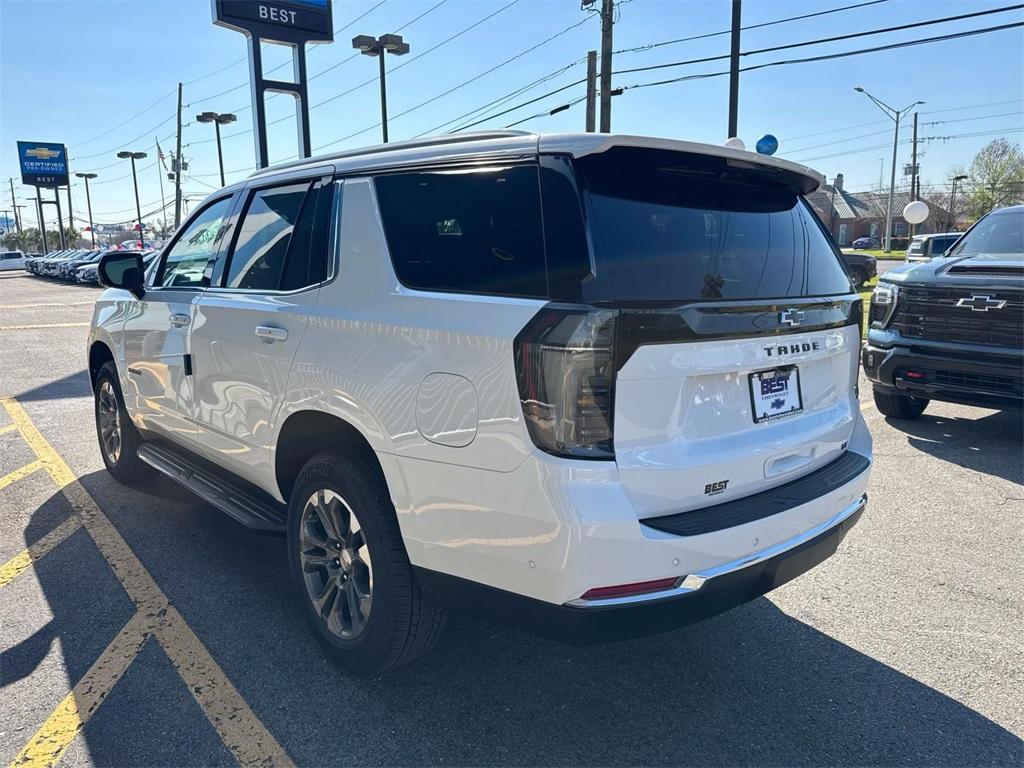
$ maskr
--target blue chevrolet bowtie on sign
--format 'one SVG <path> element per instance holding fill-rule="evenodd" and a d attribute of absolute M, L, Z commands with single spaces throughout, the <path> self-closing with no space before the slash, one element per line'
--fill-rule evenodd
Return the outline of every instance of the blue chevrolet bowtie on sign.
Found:
<path fill-rule="evenodd" d="M 66 148 L 63 144 L 36 142 L 17 141 L 18 153 L 23 185 L 46 187 L 56 187 L 69 185 L 69 177 Z"/>

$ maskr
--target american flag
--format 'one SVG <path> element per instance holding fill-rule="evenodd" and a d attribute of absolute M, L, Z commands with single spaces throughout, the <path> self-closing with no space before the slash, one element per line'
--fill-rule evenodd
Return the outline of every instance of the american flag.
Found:
<path fill-rule="evenodd" d="M 157 139 L 156 144 L 158 158 L 165 170 L 167 170 L 166 161 L 165 155 L 160 147 L 158 140 Z"/>

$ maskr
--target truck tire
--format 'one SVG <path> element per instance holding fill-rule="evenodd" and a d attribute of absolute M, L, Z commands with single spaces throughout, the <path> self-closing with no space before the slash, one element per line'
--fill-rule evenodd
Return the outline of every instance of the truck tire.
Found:
<path fill-rule="evenodd" d="M 447 615 L 424 598 L 414 577 L 384 478 L 369 457 L 322 452 L 311 458 L 300 471 L 290 495 L 287 531 L 290 571 L 306 618 L 320 643 L 339 664 L 351 673 L 362 675 L 376 674 L 410 661 L 429 651 L 443 631 Z"/>
<path fill-rule="evenodd" d="M 116 366 L 112 360 L 101 365 L 94 382 L 94 413 L 100 452 L 107 470 L 120 483 L 128 485 L 136 484 L 153 476 L 154 470 L 138 458 L 137 452 L 143 441 L 126 411 Z"/>
<path fill-rule="evenodd" d="M 905 395 L 883 392 L 873 389 L 874 402 L 879 411 L 886 416 L 902 419 L 913 419 L 918 417 L 922 414 L 929 403 L 928 399 Z"/>

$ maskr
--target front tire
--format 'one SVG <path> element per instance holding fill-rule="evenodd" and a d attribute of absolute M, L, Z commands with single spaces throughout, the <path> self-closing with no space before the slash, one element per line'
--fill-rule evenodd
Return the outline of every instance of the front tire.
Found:
<path fill-rule="evenodd" d="M 116 366 L 113 361 L 108 361 L 99 369 L 94 384 L 94 413 L 100 452 L 107 470 L 120 483 L 128 485 L 137 483 L 152 476 L 154 470 L 138 458 L 137 452 L 143 441 L 126 411 Z"/>
<path fill-rule="evenodd" d="M 358 455 L 344 457 L 325 451 L 311 458 L 300 472 L 291 493 L 287 527 L 290 572 L 306 618 L 322 646 L 345 670 L 362 675 L 378 673 L 412 660 L 429 650 L 443 631 L 445 613 L 427 602 L 414 578 L 384 479 L 370 460 Z"/>
<path fill-rule="evenodd" d="M 918 417 L 922 414 L 929 403 L 928 399 L 892 393 L 886 393 L 874 388 L 873 393 L 875 405 L 883 415 L 900 419 L 913 419 Z"/>

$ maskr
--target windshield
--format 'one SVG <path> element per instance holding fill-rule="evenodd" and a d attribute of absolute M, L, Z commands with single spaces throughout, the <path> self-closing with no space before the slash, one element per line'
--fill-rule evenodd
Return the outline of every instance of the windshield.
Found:
<path fill-rule="evenodd" d="M 717 158 L 701 158 L 644 150 L 614 150 L 579 161 L 592 211 L 590 223 L 602 296 L 620 301 L 656 301 L 731 300 L 833 295 L 850 293 L 850 282 L 821 226 L 802 198 L 779 179 L 761 171 L 730 167 Z"/>
<path fill-rule="evenodd" d="M 952 257 L 986 254 L 1017 257 L 1024 259 L 1024 210 L 1018 208 L 990 214 L 982 219 L 966 234 L 949 254 Z"/>

